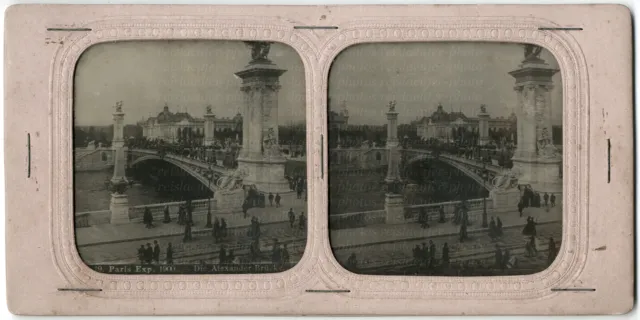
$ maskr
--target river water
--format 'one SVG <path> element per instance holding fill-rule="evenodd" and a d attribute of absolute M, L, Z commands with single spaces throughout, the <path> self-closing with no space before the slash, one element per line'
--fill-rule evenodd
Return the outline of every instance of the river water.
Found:
<path fill-rule="evenodd" d="M 76 172 L 74 182 L 75 198 L 74 200 L 76 212 L 96 211 L 109 209 L 111 197 L 111 192 L 105 183 L 112 178 L 113 169 L 102 171 L 96 171 Z M 135 184 L 126 191 L 130 206 L 145 205 L 173 201 L 169 198 L 161 195 L 152 187 L 139 184 Z"/>
<path fill-rule="evenodd" d="M 414 162 L 406 173 L 416 186 L 413 191 L 405 193 L 405 204 L 410 205 L 426 204 L 479 198 L 488 194 L 480 185 L 457 169 L 437 160 L 427 160 L 420 162 Z M 355 169 L 351 170 L 333 170 L 329 168 L 329 214 L 341 214 L 346 213 L 379 210 L 384 208 L 386 186 L 384 182 L 386 174 L 386 168 L 362 170 Z"/>

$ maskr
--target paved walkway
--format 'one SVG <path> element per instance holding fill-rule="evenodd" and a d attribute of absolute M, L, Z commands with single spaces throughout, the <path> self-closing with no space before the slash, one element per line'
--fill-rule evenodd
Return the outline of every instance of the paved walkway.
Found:
<path fill-rule="evenodd" d="M 76 241 L 78 247 L 112 243 L 126 242 L 175 236 L 184 234 L 184 226 L 177 224 L 177 215 L 172 215 L 172 222 L 166 224 L 161 221 L 154 221 L 155 228 L 149 229 L 141 222 L 119 225 L 104 224 L 83 228 L 76 229 Z M 288 221 L 288 211 L 292 207 L 297 221 L 301 212 L 305 212 L 305 217 L 308 218 L 307 213 L 307 203 L 302 199 L 294 199 L 295 202 L 278 208 L 268 206 L 264 208 L 253 208 L 248 211 L 247 218 L 244 218 L 243 213 L 221 214 L 212 214 L 212 224 L 216 217 L 226 219 L 228 229 L 237 228 L 242 228 L 250 225 L 250 220 L 251 216 L 257 217 L 262 224 L 267 224 Z M 192 233 L 210 232 L 211 228 L 205 228 L 206 222 L 207 210 L 193 212 L 194 225 L 192 228 Z"/>
<path fill-rule="evenodd" d="M 376 244 L 390 243 L 429 238 L 448 235 L 459 233 L 459 226 L 455 225 L 450 222 L 440 223 L 435 220 L 430 222 L 430 228 L 422 229 L 418 223 L 400 224 L 392 225 L 386 224 L 372 225 L 360 228 L 330 230 L 331 245 L 334 250 L 338 250 Z M 503 223 L 503 228 L 515 226 L 525 226 L 527 216 L 531 216 L 540 224 L 561 221 L 562 219 L 561 207 L 551 207 L 548 213 L 544 208 L 525 208 L 522 218 L 517 211 L 511 212 L 494 213 L 488 212 L 488 223 L 492 217 L 500 217 Z M 468 233 L 479 232 L 486 232 L 487 229 L 481 227 L 481 221 L 477 221 L 470 225 L 467 230 Z"/>

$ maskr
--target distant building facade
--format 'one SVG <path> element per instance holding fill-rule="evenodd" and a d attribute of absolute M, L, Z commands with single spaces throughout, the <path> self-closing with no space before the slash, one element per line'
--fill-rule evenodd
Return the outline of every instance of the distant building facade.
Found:
<path fill-rule="evenodd" d="M 204 136 L 204 124 L 205 120 L 201 118 L 196 118 L 185 112 L 178 112 L 174 113 L 170 111 L 168 105 L 165 104 L 164 108 L 157 116 L 149 118 L 138 123 L 142 128 L 142 136 L 152 140 L 156 139 L 174 143 L 180 141 L 180 138 L 184 136 L 186 132 L 195 136 L 200 137 Z M 214 123 L 215 131 L 242 131 L 242 117 L 239 112 L 234 118 L 215 118 Z"/>
<path fill-rule="evenodd" d="M 474 133 L 478 133 L 479 127 L 479 118 L 469 117 L 461 112 L 446 112 L 440 103 L 432 115 L 418 120 L 416 124 L 417 136 L 424 140 L 432 139 L 436 139 L 444 141 L 453 141 L 457 131 L 458 132 L 464 131 Z M 513 112 L 509 118 L 497 117 L 499 118 L 490 118 L 488 121 L 490 132 L 515 132 L 517 120 Z"/>

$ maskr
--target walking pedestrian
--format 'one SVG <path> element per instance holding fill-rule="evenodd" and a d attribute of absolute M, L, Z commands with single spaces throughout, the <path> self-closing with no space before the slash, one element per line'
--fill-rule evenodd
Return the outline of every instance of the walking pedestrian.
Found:
<path fill-rule="evenodd" d="M 164 218 L 163 223 L 170 223 L 171 221 L 171 219 L 168 205 L 166 205 L 164 209 Z"/>
<path fill-rule="evenodd" d="M 153 259 L 153 248 L 152 248 L 150 243 L 147 243 L 147 247 L 145 249 L 145 253 L 144 255 L 146 264 L 151 264 Z"/>
<path fill-rule="evenodd" d="M 226 239 L 227 235 L 227 223 L 225 219 L 223 218 L 221 218 L 220 226 L 221 236 L 222 239 Z"/>
<path fill-rule="evenodd" d="M 221 237 L 220 222 L 218 218 L 216 217 L 214 220 L 213 229 L 213 233 L 215 241 L 215 243 L 218 243 Z"/>
<path fill-rule="evenodd" d="M 439 223 L 443 223 L 447 220 L 445 220 L 445 215 L 444 206 L 440 206 L 439 211 Z"/>
<path fill-rule="evenodd" d="M 304 212 L 301 212 L 299 218 L 299 228 L 300 230 L 304 230 L 306 227 L 306 219 L 304 215 Z"/>
<path fill-rule="evenodd" d="M 191 228 L 191 224 L 187 222 L 188 223 L 185 223 L 184 235 L 183 240 L 184 242 L 191 241 L 192 239 Z"/>
<path fill-rule="evenodd" d="M 288 213 L 289 220 L 290 224 L 291 229 L 292 228 L 294 227 L 295 219 L 295 213 L 294 213 L 292 208 L 291 207 Z"/>
<path fill-rule="evenodd" d="M 432 240 L 429 240 L 430 245 L 429 248 L 429 268 L 433 269 L 435 267 L 436 261 L 436 247 Z"/>
<path fill-rule="evenodd" d="M 273 207 L 273 205 L 274 195 L 270 192 L 268 196 L 268 199 L 271 207 Z"/>
<path fill-rule="evenodd" d="M 448 243 L 444 243 L 442 250 L 442 264 L 445 268 L 446 267 L 449 265 L 449 252 Z"/>
<path fill-rule="evenodd" d="M 221 245 L 219 253 L 219 264 L 224 264 L 228 261 L 227 260 L 226 248 L 224 244 L 222 245 Z"/>
<path fill-rule="evenodd" d="M 276 208 L 279 208 L 281 205 L 281 197 L 279 193 L 276 193 L 275 200 Z"/>
<path fill-rule="evenodd" d="M 503 256 L 502 251 L 499 246 L 499 245 L 496 244 L 495 249 L 495 268 L 499 269 L 503 269 Z"/>
<path fill-rule="evenodd" d="M 157 240 L 154 240 L 153 258 L 153 260 L 157 263 L 159 263 L 160 257 L 160 247 Z"/>
<path fill-rule="evenodd" d="M 138 250 L 138 258 L 140 262 L 140 264 L 144 264 L 145 262 L 145 253 L 146 251 L 144 245 L 141 245 L 139 249 Z"/>
<path fill-rule="evenodd" d="M 543 196 L 545 207 L 548 207 L 549 194 L 545 192 Z"/>
<path fill-rule="evenodd" d="M 173 263 L 173 250 L 172 245 L 169 241 L 166 251 L 166 264 L 168 265 L 172 265 Z"/>
<path fill-rule="evenodd" d="M 555 207 L 556 198 L 555 194 L 552 193 L 550 197 L 550 199 L 551 207 Z"/>

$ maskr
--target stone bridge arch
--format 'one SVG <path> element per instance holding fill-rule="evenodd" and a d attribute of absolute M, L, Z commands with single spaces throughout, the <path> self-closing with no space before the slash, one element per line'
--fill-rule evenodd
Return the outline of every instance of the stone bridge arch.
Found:
<path fill-rule="evenodd" d="M 212 171 L 213 177 L 210 184 L 207 174 L 209 170 L 198 166 L 191 165 L 183 161 L 178 160 L 171 157 L 161 157 L 157 155 L 144 155 L 131 160 L 129 164 L 130 166 L 134 166 L 141 163 L 152 160 L 158 160 L 166 162 L 171 164 L 181 169 L 191 176 L 195 178 L 205 186 L 214 192 L 218 190 L 216 183 L 223 174 L 220 172 L 214 170 Z"/>

